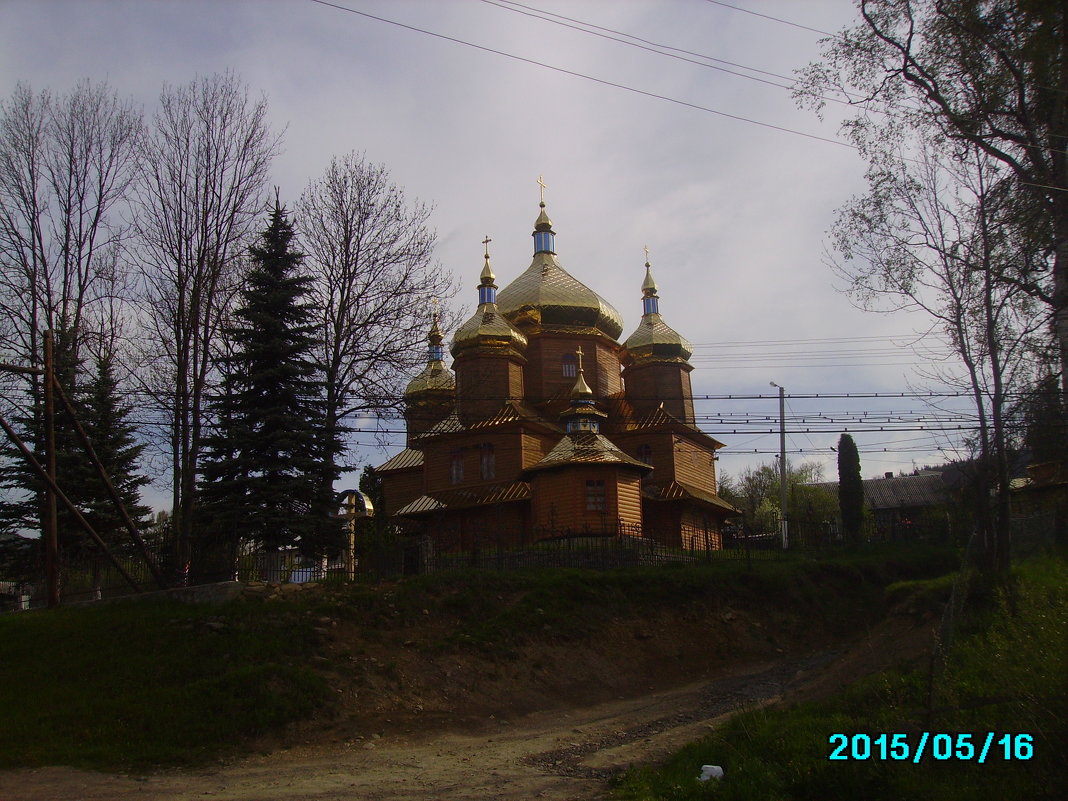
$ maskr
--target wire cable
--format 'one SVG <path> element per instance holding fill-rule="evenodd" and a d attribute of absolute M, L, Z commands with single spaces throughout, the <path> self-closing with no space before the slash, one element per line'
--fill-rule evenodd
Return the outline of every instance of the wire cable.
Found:
<path fill-rule="evenodd" d="M 722 111 L 717 109 L 600 78 L 470 42 L 465 40 L 428 30 L 364 12 L 324 0 L 308 0 L 313 3 L 388 24 L 408 30 L 528 64 L 643 96 L 660 100 L 695 110 L 781 132 L 791 134 L 857 151 L 860 149 L 849 143 L 785 127 Z"/>

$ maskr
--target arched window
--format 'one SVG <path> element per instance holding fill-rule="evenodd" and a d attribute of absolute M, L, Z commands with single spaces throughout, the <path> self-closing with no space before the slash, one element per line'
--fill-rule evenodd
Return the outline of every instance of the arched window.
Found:
<path fill-rule="evenodd" d="M 568 378 L 573 378 L 577 377 L 577 359 L 574 353 L 565 353 L 562 357 L 562 376 Z"/>
<path fill-rule="evenodd" d="M 486 443 L 480 446 L 480 475 L 483 480 L 491 479 L 495 478 L 495 452 L 493 444 Z"/>
<path fill-rule="evenodd" d="M 636 454 L 638 460 L 651 465 L 652 451 L 651 445 L 646 444 L 642 444 L 638 446 Z"/>

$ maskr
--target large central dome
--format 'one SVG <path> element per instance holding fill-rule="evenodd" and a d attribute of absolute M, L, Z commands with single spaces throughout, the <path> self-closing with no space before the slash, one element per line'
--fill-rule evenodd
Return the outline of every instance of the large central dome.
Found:
<path fill-rule="evenodd" d="M 623 330 L 623 321 L 618 311 L 609 303 L 562 268 L 555 256 L 552 224 L 544 210 L 544 202 L 534 230 L 535 250 L 533 261 L 527 270 L 499 292 L 497 300 L 499 313 L 525 333 L 555 332 L 601 334 L 616 341 Z"/>

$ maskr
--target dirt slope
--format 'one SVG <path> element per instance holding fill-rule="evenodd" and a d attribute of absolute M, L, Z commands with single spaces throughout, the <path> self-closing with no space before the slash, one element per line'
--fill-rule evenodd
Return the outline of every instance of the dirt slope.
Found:
<path fill-rule="evenodd" d="M 322 658 L 338 696 L 337 705 L 318 720 L 291 729 L 283 737 L 259 742 L 260 755 L 207 770 L 164 772 L 146 776 L 110 776 L 60 768 L 0 773 L 0 801 L 188 801 L 208 798 L 220 801 L 321 801 L 347 799 L 442 799 L 453 801 L 496 799 L 605 799 L 607 778 L 627 765 L 654 761 L 708 730 L 739 707 L 823 696 L 875 670 L 925 655 L 935 623 L 929 617 L 896 613 L 851 642 L 836 642 L 787 618 L 763 621 L 730 609 L 689 620 L 615 621 L 590 643 L 544 640 L 504 659 L 457 653 L 428 654 L 410 643 L 353 641 L 357 634 L 340 621 L 327 621 L 330 655 Z"/>

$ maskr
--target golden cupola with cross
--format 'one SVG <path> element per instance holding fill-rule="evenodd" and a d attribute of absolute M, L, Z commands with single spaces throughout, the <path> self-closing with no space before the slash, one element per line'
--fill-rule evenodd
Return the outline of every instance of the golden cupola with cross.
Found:
<path fill-rule="evenodd" d="M 596 398 L 606 398 L 621 391 L 618 338 L 623 330 L 622 316 L 611 304 L 568 272 L 560 263 L 556 249 L 556 234 L 546 210 L 542 183 L 542 197 L 533 233 L 534 255 L 528 268 L 499 292 L 498 303 L 499 312 L 529 338 L 528 361 L 525 377 L 528 398 L 533 404 L 554 403 L 554 411 L 565 405 L 576 375 L 575 352 L 581 346 L 587 354 L 587 379 Z"/>
<path fill-rule="evenodd" d="M 696 427 L 690 379 L 692 347 L 660 315 L 658 289 L 646 254 L 646 275 L 642 287 L 643 317 L 622 345 L 623 319 L 613 306 L 562 266 L 557 256 L 556 234 L 545 205 L 545 184 L 539 179 L 541 194 L 533 235 L 532 262 L 499 291 L 486 236 L 476 312 L 454 331 L 451 344 L 452 372 L 444 365 L 443 335 L 435 318 L 430 328 L 428 363 L 410 382 L 405 396 L 408 447 L 380 467 L 385 512 L 402 531 L 427 537 L 440 552 L 505 542 L 528 543 L 538 539 L 574 536 L 638 536 L 670 547 L 719 548 L 721 523 L 736 511 L 716 495 L 715 451 L 723 445 Z"/>
<path fill-rule="evenodd" d="M 456 383 L 455 376 L 445 363 L 444 334 L 440 331 L 438 316 L 435 312 L 427 339 L 429 344 L 427 363 L 423 370 L 408 383 L 404 395 L 407 444 L 411 445 L 413 438 L 422 434 L 446 417 L 454 409 Z"/>
<path fill-rule="evenodd" d="M 643 315 L 635 331 L 624 341 L 622 355 L 623 373 L 628 399 L 636 410 L 644 411 L 661 406 L 680 420 L 692 425 L 695 421 L 690 374 L 693 368 L 689 361 L 692 351 L 690 343 L 664 321 L 659 309 L 658 287 L 653 277 L 646 247 L 645 279 L 642 284 Z"/>
<path fill-rule="evenodd" d="M 457 383 L 457 410 L 461 420 L 469 423 L 494 415 L 508 400 L 520 400 L 524 396 L 523 367 L 526 363 L 527 337 L 500 312 L 498 304 L 496 279 L 491 267 L 488 245 L 492 241 L 488 236 L 482 241 L 485 247 L 484 262 L 478 289 L 479 304 L 474 315 L 456 330 L 451 347 Z"/>

